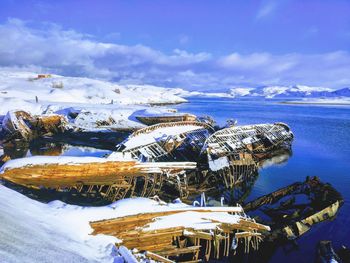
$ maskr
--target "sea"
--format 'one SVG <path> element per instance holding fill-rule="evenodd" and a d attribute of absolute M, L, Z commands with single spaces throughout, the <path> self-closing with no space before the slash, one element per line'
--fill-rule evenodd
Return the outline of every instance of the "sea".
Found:
<path fill-rule="evenodd" d="M 350 105 L 305 105 L 287 104 L 277 99 L 241 99 L 219 98 L 188 98 L 189 102 L 175 106 L 179 111 L 188 112 L 200 116 L 208 115 L 215 119 L 219 125 L 224 125 L 228 119 L 236 119 L 239 125 L 281 122 L 288 124 L 295 136 L 292 147 L 292 154 L 288 160 L 282 164 L 271 165 L 260 170 L 258 177 L 247 200 L 248 201 L 294 183 L 304 181 L 307 176 L 317 176 L 324 182 L 328 182 L 341 193 L 345 201 L 334 220 L 322 222 L 313 226 L 310 230 L 297 239 L 293 248 L 283 246 L 277 247 L 269 261 L 273 263 L 288 262 L 314 262 L 317 243 L 322 240 L 331 240 L 336 250 L 344 245 L 350 249 L 350 121 Z"/>

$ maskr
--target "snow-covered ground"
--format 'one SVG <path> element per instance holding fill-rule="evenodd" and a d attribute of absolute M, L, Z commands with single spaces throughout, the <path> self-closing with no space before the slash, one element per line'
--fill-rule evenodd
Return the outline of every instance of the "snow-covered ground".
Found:
<path fill-rule="evenodd" d="M 105 236 L 90 236 L 89 234 L 92 230 L 89 225 L 89 220 L 109 215 L 115 214 L 113 209 L 108 207 L 100 208 L 85 208 L 66 205 L 58 201 L 48 204 L 43 204 L 32 200 L 12 190 L 0 185 L 0 261 L 8 263 L 15 262 L 113 262 L 113 243 L 117 241 L 116 238 Z"/>
<path fill-rule="evenodd" d="M 113 262 L 115 256 L 113 245 L 119 239 L 109 236 L 100 235 L 96 236 L 89 235 L 92 231 L 89 222 L 99 220 L 129 215 L 141 212 L 152 212 L 168 210 L 174 208 L 188 207 L 182 203 L 166 205 L 146 198 L 125 199 L 104 207 L 84 207 L 69 205 L 59 201 L 55 201 L 48 204 L 44 204 L 26 197 L 19 193 L 5 187 L 0 184 L 0 261 L 8 263 L 13 262 L 109 262 Z"/>
<path fill-rule="evenodd" d="M 65 115 L 69 117 L 71 113 L 79 114 L 72 123 L 77 127 L 85 129 L 91 129 L 98 128 L 97 122 L 104 123 L 113 128 L 140 128 L 144 126 L 137 122 L 132 116 L 135 111 L 139 111 L 150 108 L 149 104 L 173 104 L 185 102 L 187 100 L 175 94 L 181 93 L 182 89 L 174 89 L 158 87 L 150 85 L 119 85 L 115 83 L 87 78 L 67 77 L 56 75 L 51 75 L 46 78 L 38 78 L 38 74 L 30 72 L 18 71 L 11 71 L 0 68 L 0 115 L 4 115 L 11 110 L 24 110 L 32 114 L 56 113 Z M 164 109 L 154 107 L 153 112 L 163 113 Z"/>
<path fill-rule="evenodd" d="M 73 104 L 116 104 L 127 105 L 144 104 L 179 103 L 187 101 L 179 96 L 173 95 L 178 91 L 170 89 L 148 85 L 119 85 L 115 83 L 94 79 L 75 77 L 65 77 L 57 75 L 50 75 L 52 77 L 37 79 L 37 74 L 30 72 L 12 72 L 0 70 L 0 95 L 2 102 L 7 104 L 2 104 L 1 111 L 10 109 L 8 102 L 14 99 L 28 103 L 32 103 L 38 100 L 37 104 L 46 106 L 50 104 L 68 103 Z M 38 106 L 33 105 L 32 109 L 36 110 Z M 19 105 L 12 105 L 11 108 Z"/>
<path fill-rule="evenodd" d="M 88 222 L 147 212 L 159 212 L 179 209 L 186 210 L 192 207 L 180 202 L 168 204 L 145 198 L 124 199 L 103 207 L 85 207 L 68 205 L 60 201 L 56 201 L 46 204 L 33 200 L 0 184 L 0 261 L 8 263 L 13 262 L 112 262 L 123 262 L 114 247 L 115 243 L 119 241 L 117 238 L 103 235 L 91 236 L 93 230 Z M 231 215 L 226 213 L 208 212 L 202 213 L 188 211 L 169 216 L 163 216 L 149 225 L 148 230 L 164 228 L 181 225 L 198 229 L 211 228 L 215 229 L 218 223 L 213 223 L 212 218 L 229 223 L 237 223 L 241 218 L 237 215 Z M 221 207 L 211 208 L 216 211 L 221 211 Z"/>

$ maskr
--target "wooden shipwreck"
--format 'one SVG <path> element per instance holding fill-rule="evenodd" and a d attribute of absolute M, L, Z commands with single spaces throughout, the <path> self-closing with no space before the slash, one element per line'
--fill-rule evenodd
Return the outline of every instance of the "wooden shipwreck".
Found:
<path fill-rule="evenodd" d="M 255 218 L 259 222 L 271 226 L 272 231 L 268 235 L 267 239 L 271 241 L 278 240 L 287 240 L 294 239 L 302 235 L 310 229 L 313 225 L 326 220 L 330 220 L 335 217 L 338 210 L 343 203 L 343 199 L 340 193 L 329 184 L 321 182 L 316 176 L 305 180 L 305 182 L 298 182 L 261 197 L 244 205 L 245 211 Z"/>
<path fill-rule="evenodd" d="M 231 254 L 235 253 L 236 247 L 242 247 L 247 254 L 250 249 L 257 250 L 262 239 L 262 233 L 271 230 L 268 226 L 257 223 L 245 215 L 241 206 L 235 207 L 186 207 L 174 209 L 165 209 L 161 211 L 131 215 L 105 220 L 92 222 L 90 223 L 93 230 L 93 235 L 102 234 L 114 236 L 121 240 L 115 245 L 120 246 L 125 246 L 131 249 L 135 248 L 140 251 L 144 251 L 149 258 L 162 262 L 199 262 L 203 260 L 217 259 L 227 257 Z"/>
<path fill-rule="evenodd" d="M 288 126 L 283 123 L 277 123 L 273 124 L 265 124 L 241 126 L 234 126 L 220 130 L 211 135 L 206 141 L 203 147 L 203 151 L 207 156 L 207 160 L 210 172 L 207 176 L 221 177 L 227 187 L 231 187 L 236 184 L 240 183 L 257 172 L 258 165 L 260 161 L 271 157 L 277 152 L 283 150 L 290 150 L 293 138 L 293 134 Z"/>
<path fill-rule="evenodd" d="M 71 191 L 73 190 L 87 194 L 96 195 L 101 195 L 112 201 L 130 196 L 155 196 L 161 188 L 164 180 L 172 182 L 177 186 L 179 177 L 187 171 L 192 170 L 196 168 L 196 163 L 188 162 L 153 163 L 145 162 L 142 163 L 129 158 L 124 159 L 89 157 L 71 157 L 67 156 L 55 157 L 54 156 L 48 157 L 37 156 L 13 160 L 9 161 L 2 166 L 0 174 L 0 178 L 18 185 L 38 189 L 43 188 L 56 189 L 59 191 Z"/>
<path fill-rule="evenodd" d="M 134 117 L 142 123 L 148 125 L 152 125 L 161 123 L 176 122 L 194 122 L 198 119 L 195 115 L 186 113 L 185 114 L 175 113 L 174 114 L 160 115 L 159 114 L 143 116 L 136 116 Z"/>
<path fill-rule="evenodd" d="M 4 141 L 8 141 L 16 139 L 27 141 L 37 138 L 41 136 L 50 135 L 58 133 L 63 133 L 67 128 L 68 123 L 65 118 L 61 115 L 52 114 L 50 115 L 33 116 L 25 111 L 9 111 L 4 118 L 2 122 L 2 136 Z"/>
<path fill-rule="evenodd" d="M 137 159 L 157 161 L 172 161 L 174 160 L 197 161 L 205 141 L 213 131 L 212 127 L 206 123 L 189 121 L 183 121 L 181 122 L 173 122 L 156 124 L 139 130 L 130 135 L 124 142 L 119 145 L 119 150 L 125 153 L 130 153 L 133 158 Z"/>

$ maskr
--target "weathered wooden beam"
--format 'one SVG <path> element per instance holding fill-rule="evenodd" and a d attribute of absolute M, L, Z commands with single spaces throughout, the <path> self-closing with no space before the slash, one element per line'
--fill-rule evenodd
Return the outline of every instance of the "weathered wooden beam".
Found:
<path fill-rule="evenodd" d="M 159 262 L 170 263 L 174 263 L 176 262 L 169 259 L 152 252 L 148 251 L 145 252 L 146 257 L 151 258 L 149 259 L 155 260 Z"/>
<path fill-rule="evenodd" d="M 179 248 L 178 248 L 170 250 L 160 252 L 157 254 L 164 256 L 173 256 L 182 254 L 195 253 L 202 247 L 200 246 L 189 246 L 191 247 Z"/>

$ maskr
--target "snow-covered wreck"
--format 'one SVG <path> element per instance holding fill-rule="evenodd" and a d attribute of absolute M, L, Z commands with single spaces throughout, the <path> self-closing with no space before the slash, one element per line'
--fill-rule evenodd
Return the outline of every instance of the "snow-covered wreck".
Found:
<path fill-rule="evenodd" d="M 1 179 L 29 188 L 40 189 L 40 188 L 55 189 L 58 191 L 75 191 L 78 193 L 90 196 L 99 196 L 107 199 L 113 201 L 125 198 L 131 196 L 154 196 L 161 190 L 162 183 L 165 178 L 176 185 L 179 174 L 184 174 L 187 170 L 192 170 L 196 168 L 196 163 L 190 162 L 140 162 L 116 153 L 106 158 L 93 157 L 51 156 L 37 156 L 18 159 L 8 161 L 1 167 L 0 174 Z"/>
<path fill-rule="evenodd" d="M 293 134 L 288 126 L 283 123 L 275 123 L 273 124 L 264 124 L 241 126 L 234 126 L 219 130 L 210 136 L 205 142 L 203 147 L 203 151 L 207 156 L 207 160 L 209 167 L 209 176 L 221 177 L 228 188 L 245 180 L 254 174 L 257 170 L 259 161 L 272 157 L 276 154 L 284 150 L 290 150 L 293 139 Z"/>
<path fill-rule="evenodd" d="M 1 133 L 2 141 L 8 141 L 12 140 L 17 139 L 25 141 L 29 141 L 42 136 L 55 134 L 64 132 L 67 128 L 67 121 L 64 116 L 55 114 L 46 115 L 34 116 L 24 111 L 9 111 L 5 116 L 2 122 Z"/>
<path fill-rule="evenodd" d="M 211 126 L 203 122 L 187 121 L 181 122 L 173 122 L 156 124 L 139 130 L 130 135 L 125 141 L 120 144 L 119 150 L 125 153 L 130 153 L 134 159 L 138 159 L 154 161 L 176 161 L 180 160 L 193 161 L 197 161 L 205 141 L 214 131 Z"/>
<path fill-rule="evenodd" d="M 251 249 L 256 250 L 259 248 L 259 244 L 263 239 L 263 233 L 271 230 L 268 226 L 260 224 L 245 215 L 241 206 L 229 207 L 194 207 L 188 206 L 175 209 L 152 212 L 148 212 L 92 222 L 90 224 L 94 230 L 93 235 L 102 234 L 116 236 L 121 241 L 116 244 L 118 246 L 122 245 L 131 248 L 135 248 L 139 251 L 146 251 L 146 255 L 150 258 L 162 262 L 198 262 L 202 260 L 218 259 L 233 254 L 237 248 L 247 253 Z"/>

